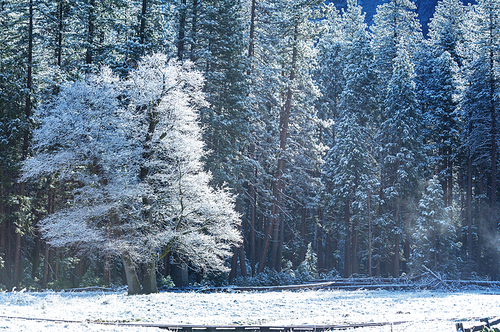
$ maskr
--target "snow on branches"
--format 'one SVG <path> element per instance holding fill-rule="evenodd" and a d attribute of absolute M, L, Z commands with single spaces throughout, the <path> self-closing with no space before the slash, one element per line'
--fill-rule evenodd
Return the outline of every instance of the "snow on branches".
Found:
<path fill-rule="evenodd" d="M 205 153 L 196 111 L 205 104 L 202 88 L 204 80 L 201 74 L 194 70 L 191 63 L 167 62 L 166 55 L 157 54 L 143 58 L 127 79 L 120 79 L 105 67 L 97 74 L 64 86 L 53 101 L 37 112 L 39 126 L 34 133 L 33 157 L 24 162 L 22 179 L 46 177 L 69 184 L 72 189 L 65 206 L 43 220 L 40 225 L 45 236 L 53 246 L 72 246 L 84 249 L 95 249 L 132 258 L 133 262 L 151 262 L 167 252 L 175 251 L 184 255 L 195 265 L 206 270 L 222 270 L 231 246 L 240 241 L 237 225 L 241 221 L 234 208 L 234 197 L 224 188 L 215 189 L 209 186 L 211 174 L 204 171 L 201 158 Z"/>

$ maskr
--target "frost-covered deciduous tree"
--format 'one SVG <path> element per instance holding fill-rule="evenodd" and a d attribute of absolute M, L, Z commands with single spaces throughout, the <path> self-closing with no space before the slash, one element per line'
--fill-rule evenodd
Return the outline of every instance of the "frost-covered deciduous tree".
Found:
<path fill-rule="evenodd" d="M 188 63 L 167 62 L 165 55 L 153 55 L 142 59 L 127 80 L 121 81 L 107 69 L 102 69 L 99 74 L 64 86 L 54 101 L 37 114 L 41 124 L 34 134 L 34 156 L 24 164 L 24 178 L 52 176 L 61 181 L 71 183 L 75 188 L 65 207 L 41 221 L 41 229 L 53 246 L 71 246 L 83 249 L 94 249 L 120 255 L 124 264 L 130 294 L 157 292 L 155 277 L 155 261 L 170 251 L 182 253 L 192 264 L 205 270 L 224 270 L 224 261 L 232 245 L 240 240 L 236 227 L 240 216 L 235 212 L 233 198 L 225 188 L 214 189 L 209 186 L 211 175 L 203 170 L 201 158 L 204 154 L 196 108 L 205 103 L 202 92 L 203 77 Z M 142 289 L 135 269 L 136 263 L 143 263 L 145 268 Z"/>

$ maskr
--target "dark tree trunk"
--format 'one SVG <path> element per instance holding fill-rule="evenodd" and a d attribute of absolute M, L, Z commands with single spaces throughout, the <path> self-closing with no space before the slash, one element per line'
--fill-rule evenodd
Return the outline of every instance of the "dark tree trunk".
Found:
<path fill-rule="evenodd" d="M 318 273 L 322 272 L 324 267 L 323 262 L 323 237 L 322 220 L 322 216 L 320 215 L 319 223 L 318 224 L 316 228 L 316 232 L 317 250 L 317 269 Z"/>
<path fill-rule="evenodd" d="M 359 225 L 357 221 L 354 221 L 352 227 L 352 273 L 355 274 L 359 274 L 359 229 L 358 227 Z"/>
<path fill-rule="evenodd" d="M 141 13 L 140 17 L 139 38 L 141 46 L 141 53 L 142 55 L 144 51 L 144 47 L 146 39 L 146 21 L 147 7 L 148 1 L 146 0 L 142 0 Z"/>
<path fill-rule="evenodd" d="M 233 254 L 231 260 L 231 269 L 229 275 L 229 282 L 231 282 L 236 278 L 237 274 L 237 266 L 239 251 L 239 247 L 234 246 L 233 249 Z"/>
<path fill-rule="evenodd" d="M 177 56 L 178 60 L 182 61 L 183 59 L 184 54 L 185 50 L 185 38 L 186 24 L 187 10 L 186 5 L 186 0 L 182 0 L 181 5 L 179 16 L 179 28 L 178 35 L 177 52 Z"/>
<path fill-rule="evenodd" d="M 300 262 L 303 262 L 305 259 L 307 245 L 306 240 L 306 221 L 307 209 L 304 205 L 301 209 L 301 215 L 300 232 L 300 236 L 302 247 L 299 256 Z"/>
<path fill-rule="evenodd" d="M 59 0 L 58 7 L 58 24 L 57 41 L 56 56 L 57 62 L 57 66 L 61 68 L 62 60 L 62 50 L 63 28 L 63 18 L 64 6 L 63 1 L 65 0 Z"/>
<path fill-rule="evenodd" d="M 494 54 L 492 49 L 490 55 L 490 105 L 491 127 L 490 135 L 491 147 L 491 182 L 490 186 L 491 190 L 491 200 L 490 198 L 491 209 L 489 230 L 495 239 L 498 231 L 497 202 L 497 142 L 496 115 L 495 92 L 495 79 Z M 498 264 L 500 263 L 498 260 L 499 253 L 496 245 L 491 245 L 489 249 L 492 261 L 490 265 L 491 271 L 491 276 L 493 280 L 496 280 L 498 276 Z M 490 31 L 490 38 L 493 44 L 493 38 L 491 28 Z"/>
<path fill-rule="evenodd" d="M 1 258 L 6 258 L 7 251 L 6 244 L 7 230 L 6 223 L 8 223 L 4 220 L 0 222 L 0 254 L 3 254 Z M 4 171 L 0 167 L 0 215 L 4 217 L 6 212 L 5 205 L 5 199 L 4 176 Z M 0 279 L 5 284 L 7 279 L 7 275 L 6 273 L 7 269 L 5 267 L 0 269 Z"/>
<path fill-rule="evenodd" d="M 154 260 L 152 260 L 145 263 L 144 264 L 143 285 L 143 293 L 145 294 L 158 293 L 158 291 L 156 279 L 156 265 Z"/>
<path fill-rule="evenodd" d="M 250 207 L 251 211 L 250 222 L 250 261 L 251 265 L 252 275 L 253 277 L 255 275 L 256 255 L 256 244 L 257 246 L 256 239 L 256 200 L 257 198 L 255 186 L 252 182 L 250 185 Z M 256 148 L 252 143 L 252 151 Z M 252 154 L 253 156 L 253 151 Z"/>
<path fill-rule="evenodd" d="M 26 160 L 28 153 L 29 142 L 30 136 L 30 127 L 29 122 L 30 122 L 32 106 L 31 102 L 32 86 L 33 49 L 33 0 L 29 0 L 28 42 L 27 67 L 26 97 L 25 110 L 25 125 L 22 152 L 22 160 Z M 22 245 L 22 235 L 23 231 L 22 228 L 25 220 L 18 220 L 15 235 L 15 247 L 14 266 L 13 283 L 19 286 L 22 282 L 22 259 L 21 255 Z M 22 197 L 26 195 L 26 183 L 22 182 L 19 186 L 19 195 Z"/>
<path fill-rule="evenodd" d="M 258 273 L 263 272 L 265 266 L 271 240 L 273 230 L 279 222 L 278 217 L 280 210 L 281 198 L 284 185 L 282 177 L 285 169 L 285 153 L 286 149 L 289 123 L 292 104 L 293 91 L 291 86 L 289 86 L 287 90 L 285 103 L 281 109 L 280 116 L 280 122 L 279 126 L 280 132 L 280 154 L 277 167 L 275 184 L 273 192 L 274 198 L 271 214 L 270 221 L 267 227 L 264 240 L 263 250 L 259 264 Z M 298 25 L 296 24 L 294 28 L 292 56 L 290 73 L 289 78 L 289 84 L 293 84 L 295 80 L 295 71 L 297 56 Z"/>
<path fill-rule="evenodd" d="M 352 272 L 351 249 L 351 228 L 350 224 L 351 220 L 350 213 L 350 205 L 347 201 L 344 205 L 344 225 L 346 233 L 345 235 L 344 256 L 344 277 L 347 278 L 351 276 Z"/>
<path fill-rule="evenodd" d="M 128 253 L 123 253 L 121 256 L 123 264 L 127 282 L 128 288 L 128 295 L 134 295 L 141 294 L 141 288 L 136 269 L 134 263 L 130 257 Z"/>
<path fill-rule="evenodd" d="M 193 0 L 192 18 L 191 35 L 190 60 L 194 62 L 197 60 L 197 45 L 198 23 L 198 13 L 200 1 L 198 0 Z"/>
<path fill-rule="evenodd" d="M 240 247 L 239 250 L 239 256 L 241 272 L 241 276 L 243 277 L 247 277 L 247 267 L 245 259 L 245 252 L 244 247 Z"/>
<path fill-rule="evenodd" d="M 371 214 L 371 195 L 369 191 L 368 196 L 367 206 L 368 210 L 368 268 L 368 276 L 372 278 L 372 235 Z"/>
<path fill-rule="evenodd" d="M 95 8 L 95 0 L 89 0 L 89 8 L 87 38 L 86 63 L 87 65 L 91 65 L 93 61 L 93 46 L 94 40 Z"/>
<path fill-rule="evenodd" d="M 323 268 L 325 271 L 329 271 L 332 269 L 331 260 L 331 234 L 328 232 L 326 232 L 325 235 L 325 239 L 324 258 L 324 264 Z"/>
<path fill-rule="evenodd" d="M 256 271 L 255 270 L 256 260 L 257 262 L 256 253 L 256 236 L 255 232 L 256 228 L 256 200 L 257 198 L 255 184 L 250 182 L 250 207 L 251 211 L 250 222 L 250 259 L 252 274 L 253 277 Z M 250 64 L 247 71 L 247 75 L 250 76 L 252 67 L 252 59 L 254 55 L 254 46 L 255 24 L 255 20 L 256 0 L 252 0 L 250 17 L 249 40 L 248 52 L 247 56 Z M 250 144 L 250 153 L 251 159 L 255 159 L 255 143 Z M 254 176 L 254 180 L 256 182 L 257 172 L 255 169 Z"/>
<path fill-rule="evenodd" d="M 471 148 L 469 145 L 467 148 L 467 176 L 466 199 L 466 206 L 467 214 L 466 212 L 468 234 L 467 235 L 467 254 L 468 260 L 469 272 L 472 272 L 474 263 L 474 258 L 472 241 L 473 235 L 472 205 L 472 184 L 473 186 L 472 177 L 472 157 Z M 472 127 L 471 114 L 469 114 L 468 136 L 470 136 L 472 131 Z"/>

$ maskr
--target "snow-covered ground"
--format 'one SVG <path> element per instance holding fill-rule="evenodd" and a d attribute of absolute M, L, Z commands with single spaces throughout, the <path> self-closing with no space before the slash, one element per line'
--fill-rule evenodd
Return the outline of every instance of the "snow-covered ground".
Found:
<path fill-rule="evenodd" d="M 500 293 L 491 291 L 440 292 L 432 291 L 373 291 L 361 290 L 355 291 L 321 290 L 315 291 L 253 292 L 233 293 L 166 293 L 138 296 L 127 296 L 125 292 L 108 293 L 98 292 L 71 293 L 67 292 L 60 293 L 52 292 L 32 293 L 26 292 L 0 293 L 0 331 L 76 331 L 80 332 L 101 331 L 166 331 L 156 328 L 144 328 L 94 324 L 86 321 L 132 322 L 176 324 L 219 325 L 311 325 L 380 322 L 409 322 L 399 325 L 356 329 L 352 331 L 382 331 L 386 332 L 407 331 L 429 331 L 450 332 L 455 331 L 455 323 L 462 319 L 465 327 L 470 327 L 479 324 L 478 318 L 487 317 L 491 318 L 500 317 Z M 67 323 L 13 319 L 4 317 L 46 318 L 80 321 L 76 323 Z"/>

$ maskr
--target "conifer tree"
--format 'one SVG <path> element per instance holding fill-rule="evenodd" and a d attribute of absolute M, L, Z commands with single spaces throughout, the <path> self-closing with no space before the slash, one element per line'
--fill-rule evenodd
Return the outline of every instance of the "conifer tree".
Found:
<path fill-rule="evenodd" d="M 444 199 L 444 193 L 438 176 L 434 176 L 429 182 L 425 192 L 419 202 L 419 215 L 412 233 L 413 241 L 413 245 L 411 259 L 411 265 L 413 273 L 420 273 L 425 271 L 423 267 L 424 266 L 449 277 L 456 277 L 458 259 L 456 254 L 458 247 L 456 240 L 456 227 L 445 206 Z"/>
<path fill-rule="evenodd" d="M 361 9 L 353 1 L 349 1 L 347 10 L 343 14 L 342 19 L 343 45 L 341 61 L 344 65 L 343 76 L 345 83 L 344 89 L 340 97 L 337 120 L 335 124 L 335 135 L 333 144 L 327 154 L 323 171 L 323 178 L 331 195 L 333 200 L 330 204 L 338 205 L 339 217 L 344 220 L 343 230 L 345 235 L 344 254 L 344 274 L 347 278 L 353 273 L 359 273 L 360 257 L 360 245 L 363 232 L 366 228 L 367 204 L 370 192 L 374 191 L 377 181 L 375 175 L 376 166 L 373 156 L 373 147 L 371 139 L 373 135 L 370 125 L 378 107 L 377 82 L 374 59 L 368 37 L 367 29 Z"/>
<path fill-rule="evenodd" d="M 394 244 L 392 252 L 392 267 L 391 274 L 399 277 L 400 265 L 400 245 L 403 241 L 405 246 L 409 246 L 408 231 L 413 212 L 411 203 L 415 197 L 419 172 L 422 160 L 420 155 L 422 150 L 419 132 L 419 124 L 421 120 L 416 99 L 413 65 L 406 50 L 401 49 L 394 61 L 393 74 L 389 82 L 383 101 L 382 119 L 380 131 L 378 136 L 381 146 L 381 173 L 383 209 L 388 224 L 384 225 L 387 229 L 392 229 L 392 240 Z M 405 248 L 405 255 L 409 255 L 408 248 Z"/>
<path fill-rule="evenodd" d="M 416 181 L 417 155 L 422 150 L 417 146 L 420 120 L 418 113 L 414 77 L 414 56 L 422 40 L 421 28 L 416 16 L 414 3 L 408 0 L 392 0 L 387 3 L 379 6 L 374 19 L 372 45 L 379 78 L 382 113 L 378 116 L 380 129 L 378 135 L 380 147 L 376 158 L 381 168 L 380 182 L 381 186 L 380 198 L 383 203 L 379 210 L 381 227 L 394 230 L 390 233 L 390 239 L 384 243 L 394 243 L 385 248 L 390 262 L 388 271 L 394 276 L 399 276 L 400 267 L 401 243 L 404 243 L 403 254 L 406 262 L 409 256 L 409 240 L 406 230 L 409 222 L 408 218 L 403 217 L 403 206 L 410 208 L 410 194 L 415 188 Z"/>
<path fill-rule="evenodd" d="M 464 92 L 463 107 L 465 114 L 468 119 L 467 145 L 471 155 L 472 163 L 476 165 L 479 172 L 477 193 L 487 199 L 488 209 L 481 209 L 482 213 L 476 215 L 479 243 L 483 250 L 478 250 L 478 256 L 476 260 L 479 264 L 479 270 L 488 274 L 495 279 L 499 276 L 498 267 L 499 255 L 496 237 L 498 233 L 498 219 L 497 215 L 498 195 L 497 175 L 498 153 L 498 103 L 497 98 L 499 86 L 498 74 L 499 60 L 498 46 L 500 42 L 500 3 L 496 1 L 480 1 L 475 7 L 475 11 L 470 20 L 471 28 L 471 39 L 470 47 L 477 53 L 468 61 L 466 71 L 466 80 L 468 84 Z"/>

